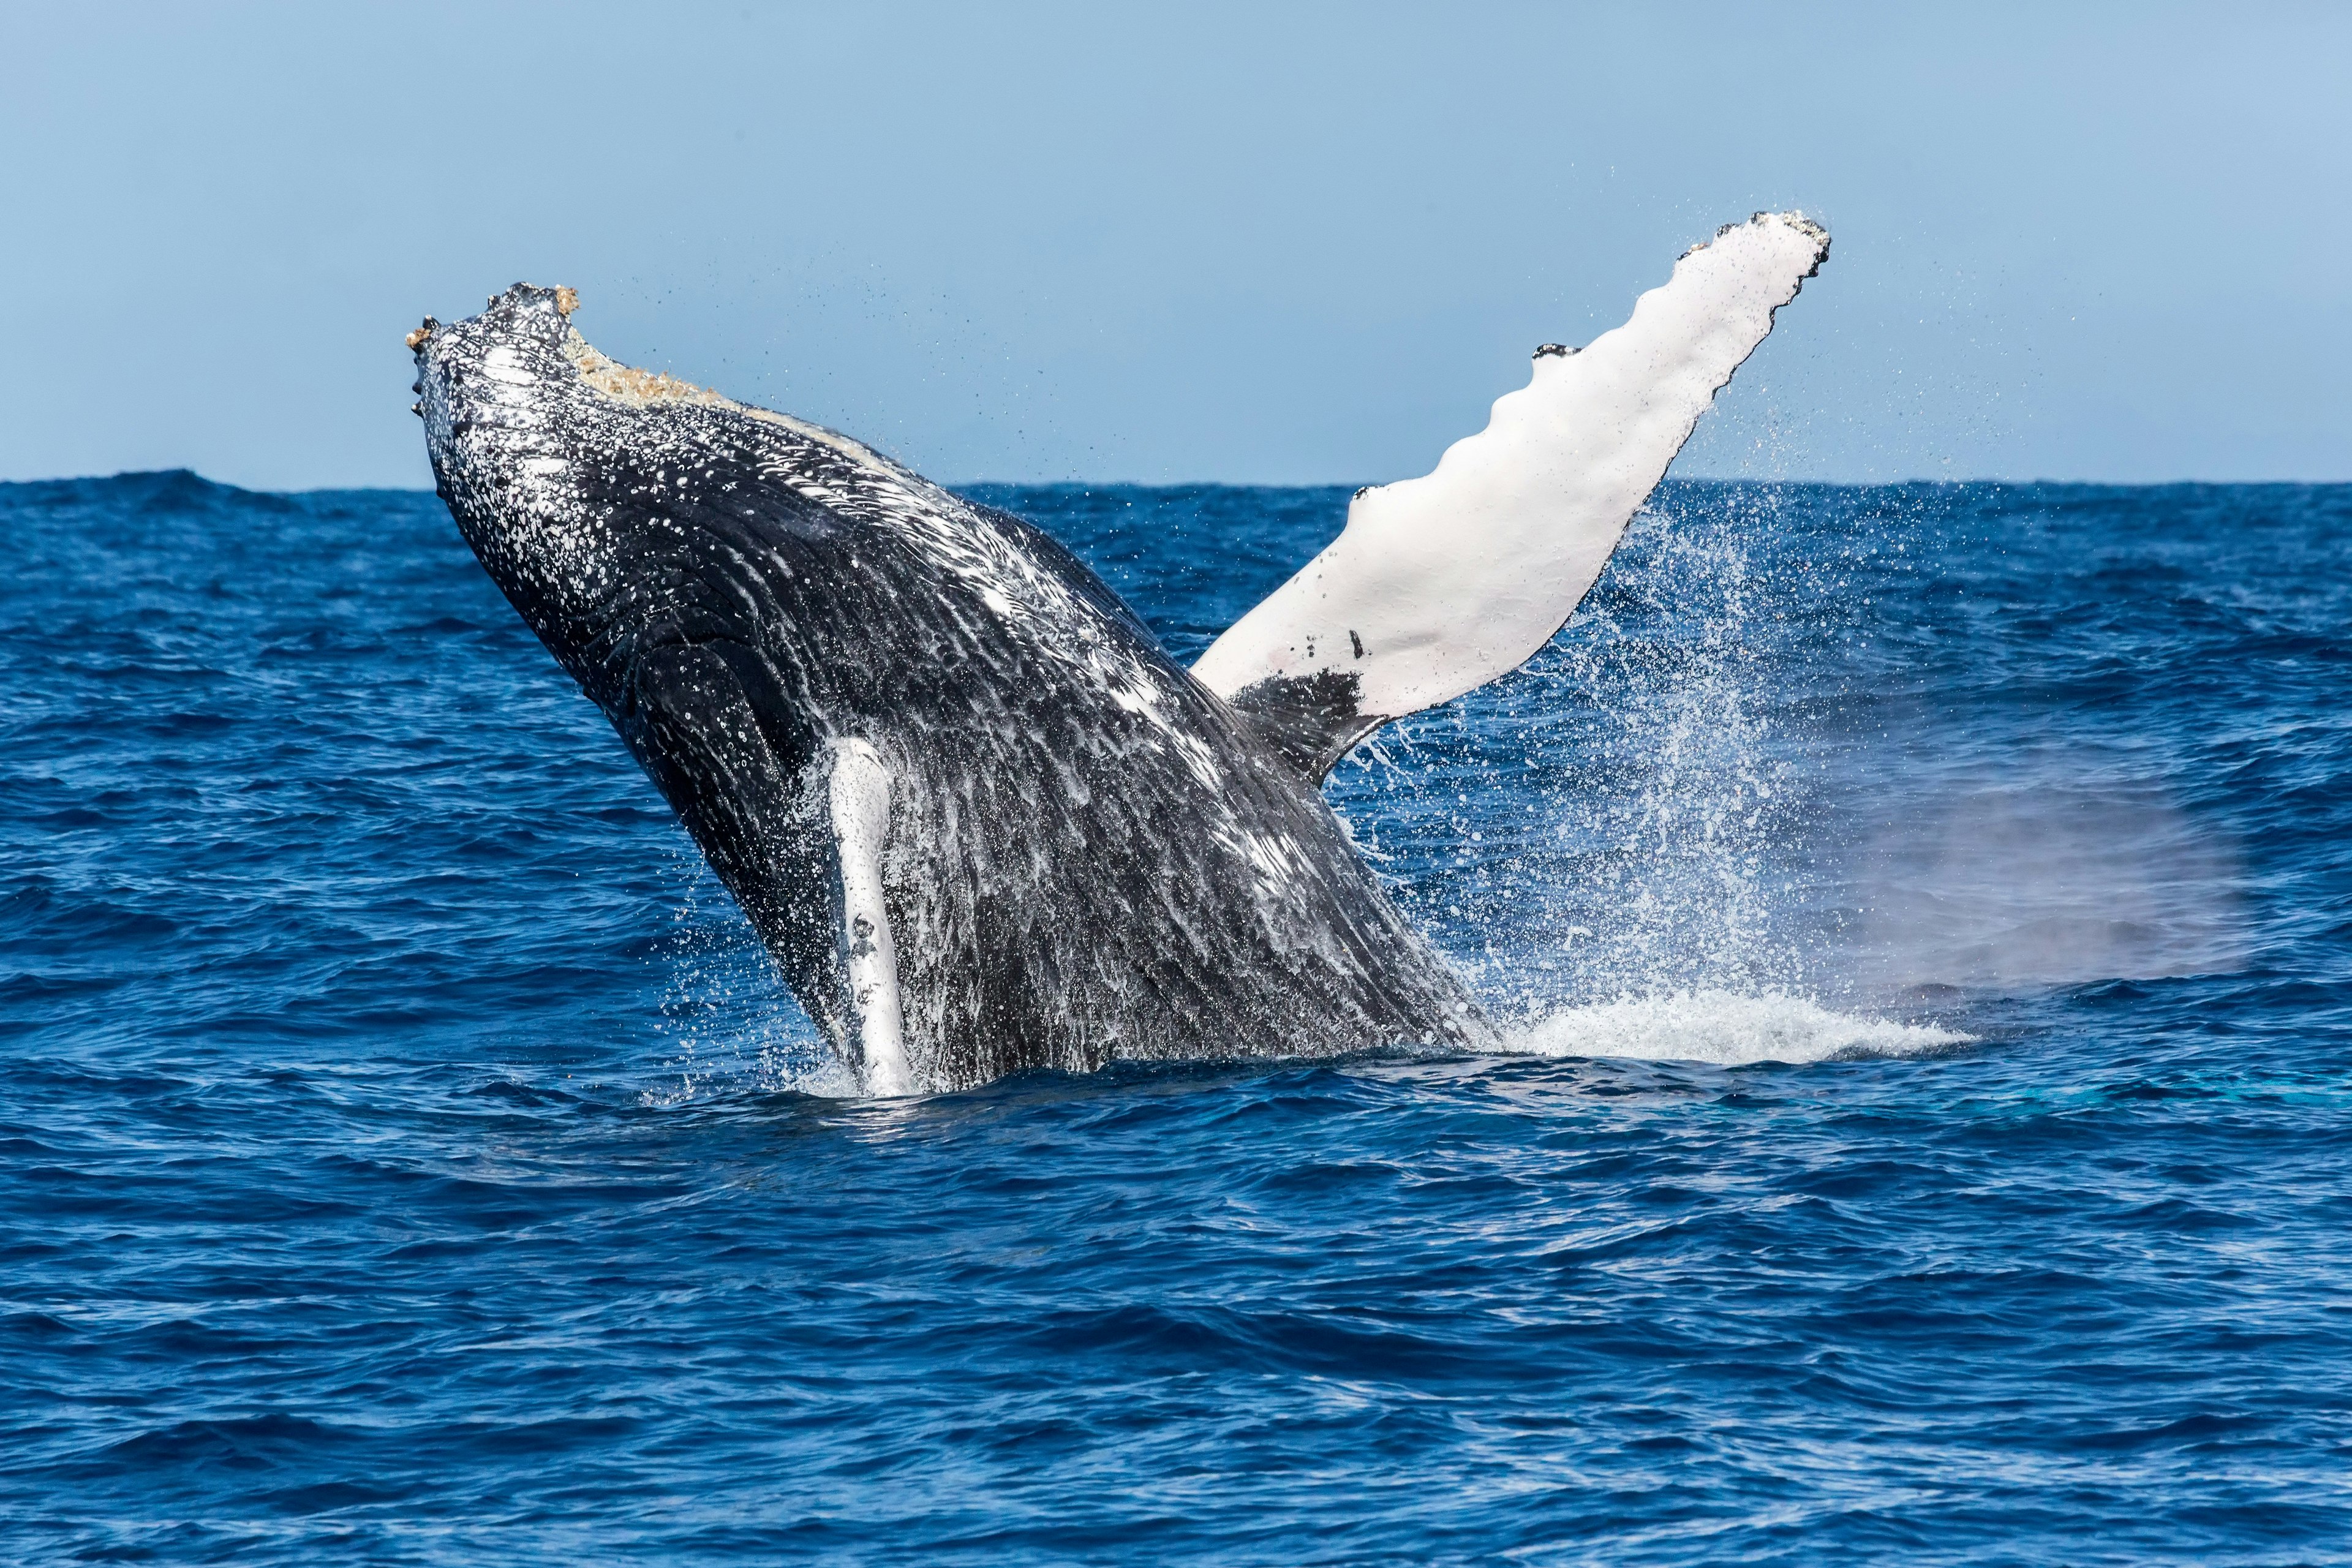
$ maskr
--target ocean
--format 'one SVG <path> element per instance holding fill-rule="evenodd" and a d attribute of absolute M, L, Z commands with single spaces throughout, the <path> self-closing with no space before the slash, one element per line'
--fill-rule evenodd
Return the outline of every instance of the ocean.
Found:
<path fill-rule="evenodd" d="M 0 489 L 0 1559 L 28 1563 L 2294 1563 L 2352 1561 L 2352 487 L 1667 484 L 1570 626 L 1520 674 L 1379 735 L 1327 787 L 1365 854 L 1504 1022 L 1512 1049 L 1284 1060 L 1280 1039 L 1234 1041 L 1231 1060 L 1017 1078 L 955 1096 L 856 1100 L 657 794 L 491 585 L 429 493 L 252 493 L 173 472 Z M 1187 658 L 1337 531 L 1345 489 L 980 487 L 1072 544 Z"/>

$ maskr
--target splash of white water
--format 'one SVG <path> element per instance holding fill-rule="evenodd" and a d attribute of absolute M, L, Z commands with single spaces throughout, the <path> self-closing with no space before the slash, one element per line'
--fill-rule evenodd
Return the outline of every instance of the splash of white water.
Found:
<path fill-rule="evenodd" d="M 1506 1052 L 1541 1056 L 1697 1061 L 1729 1067 L 1761 1062 L 1802 1063 L 1843 1058 L 1911 1055 L 1969 1042 L 1971 1037 L 1931 1025 L 1913 1025 L 1833 1011 L 1802 996 L 1773 992 L 1746 994 L 1719 990 L 1696 990 L 1560 1008 L 1507 1033 Z"/>

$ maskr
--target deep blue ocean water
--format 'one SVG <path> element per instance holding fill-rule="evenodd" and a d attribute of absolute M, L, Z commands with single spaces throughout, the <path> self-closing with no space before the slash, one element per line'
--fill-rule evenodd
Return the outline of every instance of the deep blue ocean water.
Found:
<path fill-rule="evenodd" d="M 2306 1563 L 2352 1560 L 2352 738 L 2346 714 L 2352 488 L 1667 486 L 1574 623 L 1527 672 L 1389 732 L 1335 773 L 1329 795 L 1413 911 L 1511 1023 L 1515 1052 L 1118 1069 L 891 1104 L 847 1099 L 743 923 L 616 740 L 500 599 L 426 494 L 251 494 L 170 473 L 0 489 L 0 1560 L 297 1563 Z M 1075 544 L 1188 657 L 1337 528 L 1344 490 L 989 489 Z"/>

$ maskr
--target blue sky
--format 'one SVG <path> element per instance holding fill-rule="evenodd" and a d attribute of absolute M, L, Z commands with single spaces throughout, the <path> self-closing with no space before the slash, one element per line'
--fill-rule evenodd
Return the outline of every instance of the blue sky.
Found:
<path fill-rule="evenodd" d="M 1836 250 L 1675 469 L 1805 478 L 2352 479 L 2352 409 L 2338 370 L 2352 354 L 2352 6 L 1223 6 L 22 5 L 0 13 L 0 277 L 12 318 L 0 390 L 0 479 L 184 466 L 248 486 L 428 483 L 400 336 L 426 311 L 454 319 L 518 278 L 580 288 L 583 331 L 605 352 L 852 430 L 943 479 L 1377 481 L 1420 472 L 1524 376 L 1533 344 L 1596 336 L 1693 241 L 1759 207 L 1801 206 L 1831 224 Z"/>

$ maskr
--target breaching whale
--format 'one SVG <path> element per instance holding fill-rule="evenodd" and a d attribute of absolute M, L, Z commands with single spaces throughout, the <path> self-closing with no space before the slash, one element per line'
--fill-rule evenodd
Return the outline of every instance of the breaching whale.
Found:
<path fill-rule="evenodd" d="M 1711 400 L 1827 255 L 1828 235 L 1799 215 L 1759 215 L 1686 253 L 1626 322 L 1581 349 L 1538 348 L 1530 384 L 1497 400 L 1487 428 L 1452 446 L 1430 475 L 1358 492 L 1337 539 L 1184 669 L 1105 583 L 1038 528 L 943 489 L 842 434 L 607 360 L 572 329 L 572 291 L 517 284 L 468 320 L 409 335 L 436 489 L 490 577 L 618 732 L 675 809 L 818 1026 L 877 1095 L 961 1088 L 1023 1068 L 1091 1069 L 1116 1058 L 1328 1054 L 1399 1043 L 1486 1044 L 1494 1030 L 1460 979 L 1391 904 L 1319 792 L 1330 766 L 1380 725 L 1454 698 L 1516 668 L 1559 631 Z"/>

